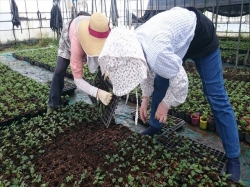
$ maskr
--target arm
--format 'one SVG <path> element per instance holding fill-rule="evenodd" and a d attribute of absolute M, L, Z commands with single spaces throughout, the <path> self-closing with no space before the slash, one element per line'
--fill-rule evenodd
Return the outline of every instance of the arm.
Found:
<path fill-rule="evenodd" d="M 142 96 L 145 97 L 149 98 L 152 94 L 154 89 L 154 76 L 155 76 L 152 70 L 149 70 L 147 78 L 143 80 L 140 84 L 142 91 Z"/>
<path fill-rule="evenodd" d="M 154 67 L 155 67 L 155 72 L 159 75 L 165 78 L 169 79 L 169 87 L 167 91 L 165 96 L 162 101 L 158 106 L 157 110 L 155 114 L 155 119 L 159 120 L 160 123 L 166 122 L 167 118 L 168 109 L 172 106 L 176 106 L 179 104 L 184 102 L 187 96 L 188 90 L 188 79 L 185 71 L 182 65 L 182 60 L 179 56 L 175 54 L 173 48 L 168 44 L 166 48 L 163 52 L 158 55 L 157 60 Z"/>
<path fill-rule="evenodd" d="M 180 104 L 185 102 L 188 92 L 188 78 L 186 73 L 183 67 L 181 66 L 179 71 L 175 77 L 170 78 L 169 83 L 170 84 L 165 96 L 162 101 L 166 104 L 166 105 L 169 110 L 172 106 L 176 106 Z"/>
<path fill-rule="evenodd" d="M 99 89 L 91 85 L 82 78 L 83 76 L 83 65 L 86 63 L 82 62 L 82 59 L 85 54 L 79 42 L 78 37 L 78 36 L 74 27 L 73 23 L 72 22 L 69 35 L 71 43 L 71 48 L 70 65 L 74 79 L 74 81 L 77 87 L 89 95 L 90 95 L 96 98 L 98 90 Z"/>
<path fill-rule="evenodd" d="M 161 76 L 167 79 L 169 79 L 169 87 L 164 98 L 162 100 L 167 107 L 168 109 L 172 106 L 176 106 L 184 102 L 187 96 L 188 90 L 188 78 L 186 73 L 182 65 L 182 61 L 181 57 L 180 57 L 174 53 L 174 50 L 171 43 L 167 42 L 169 43 L 165 43 L 166 47 L 161 51 L 157 57 L 157 60 L 154 67 L 156 73 Z"/>

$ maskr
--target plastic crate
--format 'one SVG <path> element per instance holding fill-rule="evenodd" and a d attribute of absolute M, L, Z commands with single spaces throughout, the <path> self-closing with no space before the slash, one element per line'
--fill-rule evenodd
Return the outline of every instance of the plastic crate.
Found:
<path fill-rule="evenodd" d="M 120 99 L 120 97 L 113 95 L 112 99 L 109 104 L 109 105 L 106 106 L 102 104 L 99 105 L 99 107 L 104 107 L 101 119 L 105 126 L 108 128 L 109 125 L 111 121 L 116 108 Z M 113 88 L 111 83 L 107 80 L 104 80 L 104 78 L 101 74 L 101 70 L 99 68 L 94 81 L 94 86 L 100 89 L 104 90 L 108 92 L 112 91 Z M 95 97 L 90 96 L 92 103 L 96 103 L 97 101 Z"/>
<path fill-rule="evenodd" d="M 187 137 L 185 137 L 173 131 L 169 131 L 157 137 L 159 143 L 165 146 L 166 149 L 172 152 L 176 152 L 187 144 L 187 142 L 191 142 L 191 146 L 189 146 L 189 148 L 190 152 L 195 154 L 194 159 L 195 161 L 195 157 L 198 158 L 207 159 L 204 157 L 209 157 L 213 156 L 217 159 L 211 163 L 207 163 L 209 167 L 214 167 L 221 174 L 225 172 L 226 170 L 227 159 L 225 153 L 215 149 L 206 145 L 193 140 Z"/>
<path fill-rule="evenodd" d="M 162 132 L 168 131 L 170 131 L 168 130 L 173 131 L 177 130 L 183 126 L 184 123 L 185 125 L 185 121 L 179 118 L 177 118 L 168 114 L 167 117 L 168 119 L 166 123 L 164 124 L 163 125 L 161 129 Z M 146 120 L 148 121 L 145 123 L 143 123 L 142 119 L 140 117 L 140 112 L 138 115 L 138 121 L 144 125 L 145 127 L 149 127 L 150 125 L 150 120 Z M 170 127 L 167 127 L 167 124 L 170 118 L 174 119 L 175 121 L 175 125 Z M 136 111 L 135 111 L 130 114 L 134 117 L 132 118 L 135 119 L 135 115 Z"/>

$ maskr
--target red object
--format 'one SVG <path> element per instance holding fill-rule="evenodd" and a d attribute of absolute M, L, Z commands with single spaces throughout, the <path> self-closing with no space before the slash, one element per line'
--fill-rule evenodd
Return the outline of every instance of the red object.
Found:
<path fill-rule="evenodd" d="M 199 123 L 199 118 L 200 118 L 199 114 L 192 114 L 191 117 L 191 124 L 195 126 L 197 126 Z"/>
<path fill-rule="evenodd" d="M 99 32 L 92 29 L 91 28 L 89 24 L 88 31 L 89 29 L 89 34 L 97 38 L 107 38 L 110 32 L 110 27 L 108 31 L 104 32 Z"/>

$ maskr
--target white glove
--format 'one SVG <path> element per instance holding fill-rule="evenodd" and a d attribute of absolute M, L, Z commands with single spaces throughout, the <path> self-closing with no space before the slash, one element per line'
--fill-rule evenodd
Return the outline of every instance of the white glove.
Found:
<path fill-rule="evenodd" d="M 74 79 L 74 81 L 77 87 L 83 91 L 84 92 L 91 96 L 96 98 L 97 96 L 97 94 L 98 88 L 95 87 L 89 84 L 89 83 L 82 79 Z"/>
<path fill-rule="evenodd" d="M 112 94 L 103 90 L 99 89 L 98 90 L 97 95 L 97 99 L 100 99 L 101 101 L 104 105 L 108 105 L 110 102 L 112 98 Z"/>

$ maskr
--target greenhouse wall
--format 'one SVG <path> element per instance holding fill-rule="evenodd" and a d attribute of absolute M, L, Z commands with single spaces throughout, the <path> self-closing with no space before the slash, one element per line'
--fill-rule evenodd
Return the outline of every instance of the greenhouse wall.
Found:
<path fill-rule="evenodd" d="M 51 17 L 50 12 L 53 6 L 53 0 L 15 0 L 18 8 L 19 15 L 21 22 L 21 28 L 14 27 L 14 32 L 11 20 L 12 16 L 10 6 L 10 0 L 0 0 L 0 43 L 2 44 L 17 40 L 19 41 L 44 38 L 48 37 L 52 38 L 56 38 L 57 34 L 52 31 L 50 27 L 50 19 Z M 78 0 L 77 3 L 74 1 L 77 12 L 81 11 L 85 11 L 92 13 L 97 11 L 102 12 L 109 18 L 112 26 L 127 26 L 133 29 L 141 24 L 132 21 L 132 13 L 138 18 L 142 18 L 146 10 L 164 10 L 169 9 L 175 6 L 179 6 L 184 7 L 193 6 L 200 8 L 210 7 L 216 13 L 217 9 L 216 9 L 216 0 L 208 1 L 210 0 Z M 242 18 L 241 25 L 241 35 L 245 35 L 248 36 L 249 30 L 249 14 L 246 14 L 246 5 L 241 13 L 245 14 L 242 16 L 233 16 L 235 17 L 222 16 L 214 14 L 210 11 L 204 11 L 205 15 L 211 19 L 216 25 L 218 35 L 225 36 L 238 36 L 239 32 L 240 18 Z M 59 3 L 64 23 L 72 18 L 71 11 L 73 5 L 72 0 L 60 0 Z M 226 6 L 230 1 L 230 5 L 241 6 L 241 0 L 229 1 L 219 0 L 217 4 L 219 6 L 218 10 L 222 10 L 220 6 Z M 38 10 L 41 14 L 41 19 L 39 20 L 37 14 Z M 245 6 L 249 1 L 243 0 Z M 239 10 L 235 10 L 234 13 L 238 13 Z M 117 8 L 117 14 L 114 13 Z"/>

